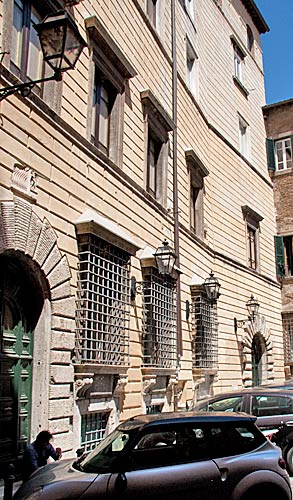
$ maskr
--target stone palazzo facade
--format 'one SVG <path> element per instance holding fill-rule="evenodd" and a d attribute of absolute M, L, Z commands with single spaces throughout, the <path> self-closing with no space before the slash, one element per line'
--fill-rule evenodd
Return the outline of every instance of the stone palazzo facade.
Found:
<path fill-rule="evenodd" d="M 66 456 L 73 456 L 79 446 L 88 451 L 122 420 L 140 413 L 182 409 L 203 396 L 233 388 L 241 388 L 284 378 L 284 362 L 280 284 L 276 275 L 274 251 L 275 222 L 272 180 L 268 172 L 263 114 L 264 94 L 261 37 L 269 28 L 252 0 L 74 0 L 4 0 L 0 2 L 1 87 L 51 74 L 42 61 L 35 25 L 51 12 L 67 9 L 87 43 L 74 70 L 65 73 L 61 81 L 37 85 L 29 95 L 14 94 L 0 101 L 1 174 L 0 179 L 0 294 L 1 305 L 0 380 L 0 454 L 2 462 L 11 462 L 20 457 L 25 443 L 35 437 L 40 429 L 49 428 Z M 165 239 L 176 255 L 175 267 L 169 275 L 160 273 L 154 255 Z M 259 305 L 257 316 L 249 316 L 245 304 L 253 296 Z M 217 279 L 221 292 L 208 295 L 205 280 Z"/>

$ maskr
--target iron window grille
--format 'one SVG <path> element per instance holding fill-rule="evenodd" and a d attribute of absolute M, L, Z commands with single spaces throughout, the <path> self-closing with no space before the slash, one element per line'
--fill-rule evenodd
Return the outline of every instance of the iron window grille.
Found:
<path fill-rule="evenodd" d="M 291 314 L 292 315 L 287 315 L 283 316 L 283 324 L 284 344 L 284 354 L 285 364 L 292 364 L 293 366 L 293 315 Z"/>
<path fill-rule="evenodd" d="M 130 258 L 128 253 L 90 234 L 80 236 L 79 247 L 79 268 L 77 294 L 76 321 L 76 362 L 110 365 L 126 365 L 129 361 L 129 330 L 130 308 Z"/>
<path fill-rule="evenodd" d="M 203 369 L 216 369 L 218 366 L 218 329 L 217 306 L 215 301 L 210 301 L 203 293 L 192 300 L 192 321 L 194 342 L 193 355 L 193 367 Z"/>
<path fill-rule="evenodd" d="M 100 412 L 96 413 L 91 413 L 82 415 L 81 424 L 81 446 L 84 450 L 85 453 L 89 452 L 94 449 L 99 442 L 105 437 L 106 429 L 110 413 L 108 412 Z"/>
<path fill-rule="evenodd" d="M 151 268 L 144 274 L 143 285 L 143 362 L 144 366 L 151 366 L 161 368 L 176 368 L 176 304 L 175 286 L 176 282 L 172 277 L 166 276 L 161 276 L 155 268 Z"/>

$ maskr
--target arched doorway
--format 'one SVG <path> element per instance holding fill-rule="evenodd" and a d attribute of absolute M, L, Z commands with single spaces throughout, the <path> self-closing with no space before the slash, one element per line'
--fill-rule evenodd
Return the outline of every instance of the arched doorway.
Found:
<path fill-rule="evenodd" d="M 264 381 L 264 376 L 267 372 L 267 364 L 266 347 L 263 336 L 259 334 L 257 334 L 253 337 L 251 349 L 252 363 L 252 386 L 261 385 Z"/>
<path fill-rule="evenodd" d="M 33 269 L 32 261 L 21 252 L 10 251 L 0 255 L 0 382 L 0 462 L 8 463 L 17 459 L 21 454 L 26 441 L 30 438 L 31 406 L 33 359 L 33 352 L 34 330 L 40 316 L 44 302 L 42 290 L 36 269 Z"/>

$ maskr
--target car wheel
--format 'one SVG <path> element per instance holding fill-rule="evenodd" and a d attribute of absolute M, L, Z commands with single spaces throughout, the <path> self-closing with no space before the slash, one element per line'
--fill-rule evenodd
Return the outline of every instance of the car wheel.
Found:
<path fill-rule="evenodd" d="M 286 453 L 285 458 L 286 463 L 287 467 L 287 470 L 290 475 L 293 475 L 293 446 L 291 446 Z"/>

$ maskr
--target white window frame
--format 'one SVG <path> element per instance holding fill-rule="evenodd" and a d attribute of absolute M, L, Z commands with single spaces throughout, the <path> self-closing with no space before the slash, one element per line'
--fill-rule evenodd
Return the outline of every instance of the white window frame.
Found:
<path fill-rule="evenodd" d="M 248 157 L 249 155 L 249 126 L 247 122 L 239 115 L 238 114 L 239 122 L 239 140 L 240 152 L 243 156 Z"/>
<path fill-rule="evenodd" d="M 193 21 L 194 19 L 194 0 L 185 0 L 185 7 L 188 14 Z"/>
<path fill-rule="evenodd" d="M 237 79 L 242 83 L 243 83 L 243 70 L 244 58 L 242 53 L 236 44 L 235 46 L 234 44 L 234 74 Z"/>
<path fill-rule="evenodd" d="M 275 141 L 275 158 L 276 170 L 278 171 L 282 171 L 293 167 L 292 150 L 293 150 L 292 145 L 292 138 L 290 137 L 286 137 Z M 286 152 L 289 150 L 291 153 L 291 160 L 289 160 L 286 156 Z M 281 153 L 281 161 L 278 157 L 279 145 L 282 147 L 280 149 Z M 290 142 L 288 146 L 287 147 L 286 142 Z M 287 164 L 291 163 L 291 165 Z"/>
<path fill-rule="evenodd" d="M 186 40 L 186 83 L 188 87 L 194 96 L 197 96 L 197 87 L 198 87 L 197 83 L 198 69 L 198 58 L 196 53 L 189 39 L 187 37 Z"/>

